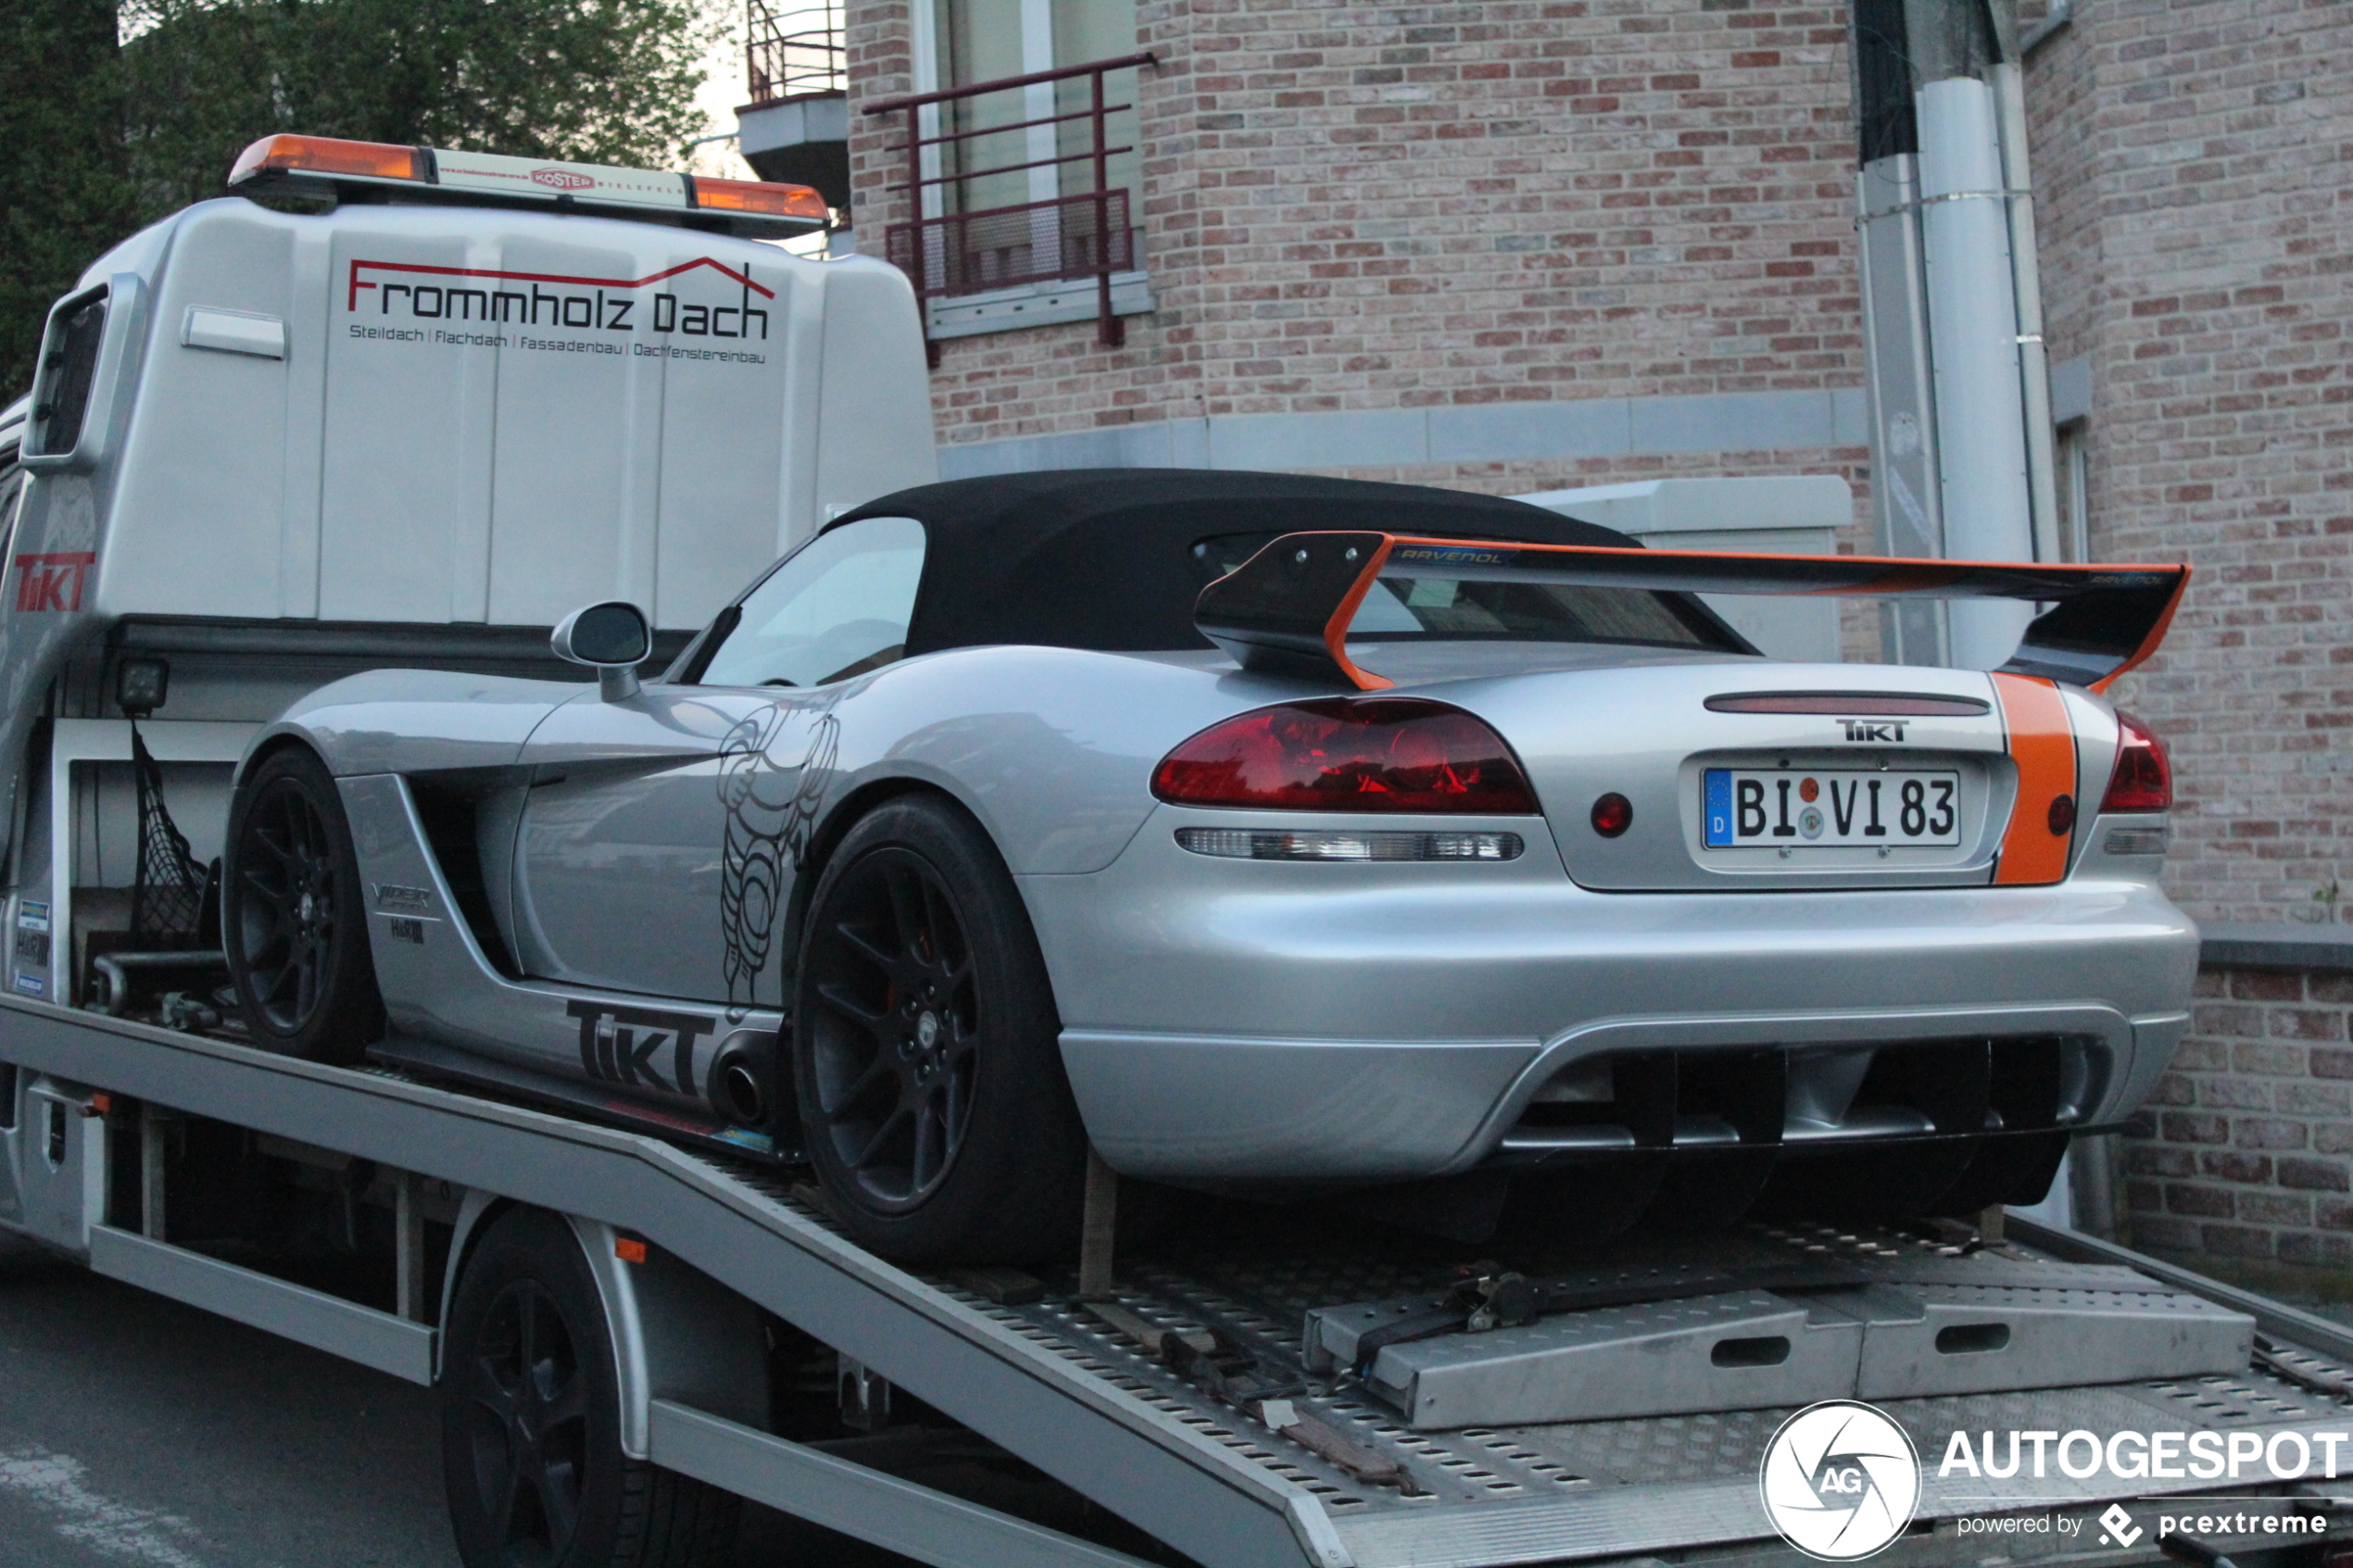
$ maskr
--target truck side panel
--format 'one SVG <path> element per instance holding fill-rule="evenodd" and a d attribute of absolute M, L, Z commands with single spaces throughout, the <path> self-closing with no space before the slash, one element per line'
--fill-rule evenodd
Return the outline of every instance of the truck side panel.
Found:
<path fill-rule="evenodd" d="M 119 247 L 90 276 L 135 275 L 150 295 L 126 437 L 93 474 L 95 560 L 80 608 L 109 619 L 133 614 L 371 622 L 548 624 L 586 600 L 617 596 L 646 605 L 665 630 L 698 628 L 761 568 L 838 510 L 937 475 L 912 291 L 897 270 L 865 257 L 818 263 L 753 241 L 620 220 L 417 206 L 348 207 L 323 216 L 282 214 L 232 199 L 200 204 Z M 824 349 L 828 315 L 842 317 L 837 354 Z"/>
<path fill-rule="evenodd" d="M 154 520 L 133 548 L 101 548 L 94 585 L 100 602 L 170 602 L 195 612 L 229 617 L 275 617 L 283 613 L 280 539 L 283 523 L 287 367 L 283 358 L 182 345 L 192 307 L 288 325 L 293 235 L 283 225 L 244 222 L 227 203 L 193 210 L 175 232 L 156 277 L 136 405 L 108 513 L 116 520 Z"/>

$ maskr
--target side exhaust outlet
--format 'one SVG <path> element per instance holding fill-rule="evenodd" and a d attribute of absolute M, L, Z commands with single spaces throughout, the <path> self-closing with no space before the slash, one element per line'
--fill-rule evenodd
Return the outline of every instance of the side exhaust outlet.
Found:
<path fill-rule="evenodd" d="M 756 1128 L 763 1124 L 770 1111 L 768 1087 L 776 1066 L 775 1036 L 768 1032 L 748 1029 L 736 1031 L 724 1041 L 714 1061 L 708 1082 L 711 1107 L 718 1115 L 735 1124 Z"/>

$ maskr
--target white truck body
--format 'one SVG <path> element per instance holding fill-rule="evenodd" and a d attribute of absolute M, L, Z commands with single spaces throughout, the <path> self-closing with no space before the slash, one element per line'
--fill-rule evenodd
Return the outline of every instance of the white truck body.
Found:
<path fill-rule="evenodd" d="M 36 394 L 0 425 L 0 521 L 8 581 L 0 607 L 0 834 L 12 849 L 10 929 L 58 930 L 57 964 L 41 941 L 11 947 L 9 985 L 22 995 L 73 1000 L 67 947 L 102 902 L 88 894 L 131 884 L 130 728 L 111 696 L 111 669 L 125 649 L 174 661 L 172 698 L 146 731 L 151 749 L 174 771 L 175 810 L 200 859 L 218 852 L 231 764 L 255 726 L 333 674 L 386 662 L 508 669 L 545 655 L 545 628 L 585 601 L 637 602 L 676 643 L 828 515 L 936 475 L 919 320 L 903 274 L 870 259 L 813 260 L 725 232 L 574 212 L 354 202 L 308 216 L 227 197 L 182 210 L 102 256 L 52 312 Z M 84 789 L 79 833 L 62 799 Z"/>

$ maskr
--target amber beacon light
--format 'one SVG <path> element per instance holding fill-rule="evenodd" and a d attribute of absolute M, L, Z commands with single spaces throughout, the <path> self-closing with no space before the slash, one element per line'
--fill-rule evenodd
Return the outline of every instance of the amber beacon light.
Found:
<path fill-rule="evenodd" d="M 306 196 L 536 208 L 685 225 L 754 238 L 774 238 L 824 230 L 833 216 L 821 194 L 811 187 L 786 183 L 695 177 L 691 174 L 479 152 L 278 132 L 253 142 L 236 160 L 227 182 L 233 190 L 282 192 Z"/>
<path fill-rule="evenodd" d="M 738 181 L 696 176 L 692 183 L 698 208 L 757 214 L 773 217 L 826 221 L 831 214 L 821 194 L 808 186 L 772 182 Z"/>
<path fill-rule="evenodd" d="M 255 141 L 237 157 L 226 182 L 233 187 L 272 175 L 311 174 L 431 183 L 434 178 L 431 153 L 422 147 L 293 134 L 275 134 Z"/>

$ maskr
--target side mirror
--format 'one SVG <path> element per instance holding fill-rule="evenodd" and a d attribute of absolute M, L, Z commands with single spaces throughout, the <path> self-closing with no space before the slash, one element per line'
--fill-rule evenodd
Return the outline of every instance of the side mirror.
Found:
<path fill-rule="evenodd" d="M 651 655 L 651 635 L 646 615 L 634 605 L 621 601 L 607 601 L 574 611 L 555 627 L 549 642 L 557 658 L 598 670 L 601 700 L 618 702 L 636 696 L 640 688 L 635 669 Z"/>

